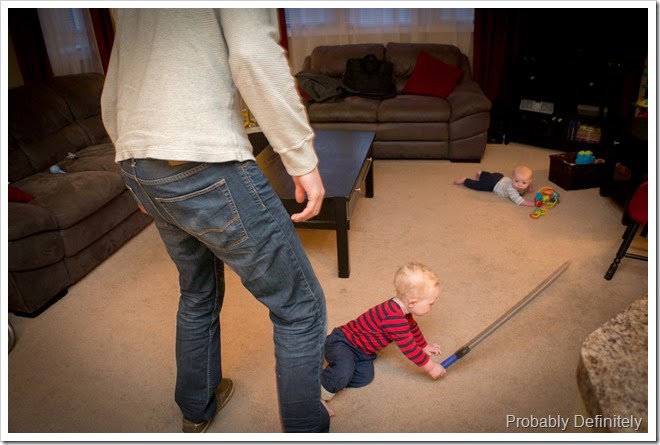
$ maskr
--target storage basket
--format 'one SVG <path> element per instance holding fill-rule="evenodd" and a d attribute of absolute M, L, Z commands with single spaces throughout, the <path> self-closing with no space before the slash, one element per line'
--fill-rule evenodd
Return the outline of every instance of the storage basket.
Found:
<path fill-rule="evenodd" d="M 576 164 L 575 162 L 577 153 L 573 152 L 551 155 L 550 156 L 549 180 L 566 190 L 588 189 L 589 188 L 599 187 L 605 171 L 605 162 L 589 164 Z"/>

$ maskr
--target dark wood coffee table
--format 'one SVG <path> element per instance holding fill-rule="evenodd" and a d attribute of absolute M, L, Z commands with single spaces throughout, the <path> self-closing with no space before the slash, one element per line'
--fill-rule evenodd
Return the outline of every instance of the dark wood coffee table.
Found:
<path fill-rule="evenodd" d="M 361 194 L 363 183 L 365 188 L 365 197 L 372 198 L 374 192 L 371 148 L 375 132 L 349 131 L 316 131 L 315 146 L 319 162 L 319 170 L 326 192 L 320 214 L 306 222 L 295 223 L 295 227 L 306 228 L 335 230 L 337 242 L 338 274 L 339 278 L 348 278 L 350 274 L 348 240 L 348 231 L 350 227 L 350 218 Z M 279 157 L 269 144 L 257 156 L 257 163 L 281 200 L 290 215 L 302 211 L 306 203 L 297 203 L 295 199 L 295 187 L 292 179 L 286 171 Z"/>

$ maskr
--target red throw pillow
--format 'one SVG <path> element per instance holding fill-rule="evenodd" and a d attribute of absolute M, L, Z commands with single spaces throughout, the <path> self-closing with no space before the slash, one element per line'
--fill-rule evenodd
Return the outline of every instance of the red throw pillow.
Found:
<path fill-rule="evenodd" d="M 9 202 L 27 203 L 35 199 L 35 197 L 23 191 L 16 187 L 9 185 L 9 189 L 8 196 Z"/>
<path fill-rule="evenodd" d="M 463 74 L 461 69 L 443 62 L 435 58 L 424 51 L 421 51 L 418 57 L 412 74 L 402 91 L 403 94 L 415 94 L 420 95 L 433 96 L 445 99 L 453 90 Z"/>

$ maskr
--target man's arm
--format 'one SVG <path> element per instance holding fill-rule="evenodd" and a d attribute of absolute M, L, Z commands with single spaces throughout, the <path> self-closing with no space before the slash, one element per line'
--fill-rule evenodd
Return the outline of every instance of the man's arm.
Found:
<path fill-rule="evenodd" d="M 314 134 L 308 121 L 306 112 L 295 87 L 295 83 L 283 50 L 276 40 L 276 29 L 270 24 L 267 9 L 219 9 L 219 14 L 223 33 L 228 46 L 230 68 L 234 82 L 275 152 L 279 154 L 288 173 L 292 176 L 300 176 L 311 172 L 318 162 L 313 145 Z"/>
<path fill-rule="evenodd" d="M 325 191 L 317 168 L 318 160 L 313 144 L 314 134 L 309 124 L 306 112 L 295 87 L 295 83 L 283 50 L 276 41 L 276 31 L 270 23 L 267 10 L 263 9 L 222 9 L 217 11 L 229 52 L 229 63 L 234 81 L 242 96 L 274 150 L 281 158 L 286 170 L 294 178 L 296 200 L 301 203 L 307 197 L 308 203 L 303 212 L 291 216 L 293 221 L 300 222 L 319 214 Z"/>

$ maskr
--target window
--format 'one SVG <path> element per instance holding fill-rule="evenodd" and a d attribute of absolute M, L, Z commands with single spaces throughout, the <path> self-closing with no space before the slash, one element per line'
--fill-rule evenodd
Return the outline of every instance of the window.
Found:
<path fill-rule="evenodd" d="M 350 25 L 357 28 L 374 28 L 384 26 L 411 26 L 412 22 L 411 9 L 352 9 L 348 10 L 348 19 Z"/>
<path fill-rule="evenodd" d="M 386 44 L 390 42 L 413 43 L 441 43 L 455 45 L 471 59 L 474 9 L 465 8 L 294 8 L 285 8 L 289 48 L 289 57 L 293 72 L 298 72 L 302 67 L 305 58 L 316 46 L 361 43 L 377 43 Z"/>
<path fill-rule="evenodd" d="M 55 76 L 88 72 L 103 72 L 100 58 L 88 9 L 76 8 L 38 8 L 38 14 L 46 47 L 53 72 Z"/>
<path fill-rule="evenodd" d="M 474 15 L 474 9 L 466 8 L 419 9 L 403 8 L 352 8 L 348 9 L 338 8 L 287 8 L 285 12 L 287 28 L 291 36 L 296 36 L 300 31 L 324 34 L 328 30 L 343 26 L 355 33 L 368 33 L 373 30 L 380 32 L 386 30 L 417 27 L 443 32 L 449 29 L 458 29 L 462 31 L 472 31 Z"/>

